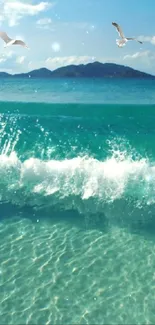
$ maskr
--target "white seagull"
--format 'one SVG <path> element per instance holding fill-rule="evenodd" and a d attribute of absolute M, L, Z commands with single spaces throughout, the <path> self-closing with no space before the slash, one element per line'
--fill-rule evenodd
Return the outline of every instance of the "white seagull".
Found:
<path fill-rule="evenodd" d="M 131 38 L 125 37 L 125 36 L 121 28 L 117 23 L 113 22 L 112 21 L 112 25 L 116 28 L 119 35 L 122 39 L 121 40 L 117 39 L 116 40 L 116 45 L 117 43 L 118 47 L 122 47 L 126 45 L 125 44 L 128 42 L 126 41 L 133 40 L 134 40 L 140 43 L 141 44 L 142 44 L 144 43 L 140 41 L 135 38 Z"/>
<path fill-rule="evenodd" d="M 21 40 L 11 39 L 5 32 L 1 31 L 0 32 L 0 38 L 3 39 L 3 40 L 6 44 L 5 43 L 4 47 L 7 47 L 11 45 L 20 45 L 26 48 L 28 48 L 28 46 Z"/>

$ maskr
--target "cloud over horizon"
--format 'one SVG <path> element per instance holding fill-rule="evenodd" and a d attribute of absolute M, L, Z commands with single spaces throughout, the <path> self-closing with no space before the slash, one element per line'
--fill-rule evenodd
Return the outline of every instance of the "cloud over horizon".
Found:
<path fill-rule="evenodd" d="M 134 13 L 135 11 L 126 3 L 125 7 L 121 11 L 115 8 L 115 12 L 119 24 L 125 27 L 127 34 L 134 35 L 142 35 L 138 38 L 144 42 L 141 46 L 135 42 L 128 42 L 126 46 L 121 49 L 117 47 L 116 42 L 117 35 L 111 24 L 113 18 L 111 15 L 111 5 L 115 6 L 115 1 L 111 0 L 103 4 L 103 0 L 98 0 L 95 4 L 89 0 L 83 1 L 72 0 L 72 6 L 69 0 L 4 0 L 0 0 L 0 29 L 6 31 L 10 37 L 23 39 L 31 49 L 27 52 L 24 48 L 13 46 L 7 49 L 3 49 L 4 43 L 0 38 L 0 71 L 3 67 L 7 72 L 9 68 L 15 73 L 25 72 L 45 66 L 50 69 L 55 69 L 61 66 L 72 64 L 81 64 L 95 61 L 106 62 L 114 62 L 120 64 L 126 64 L 142 71 L 155 73 L 153 46 L 155 45 L 154 26 L 154 18 L 151 22 L 150 14 L 155 9 L 155 5 L 151 9 L 147 6 L 144 11 L 143 4 L 139 12 L 139 19 L 138 24 Z M 129 10 L 132 15 L 132 27 L 126 14 L 123 14 Z M 102 13 L 106 12 L 104 19 Z M 145 14 L 145 22 L 142 16 Z"/>

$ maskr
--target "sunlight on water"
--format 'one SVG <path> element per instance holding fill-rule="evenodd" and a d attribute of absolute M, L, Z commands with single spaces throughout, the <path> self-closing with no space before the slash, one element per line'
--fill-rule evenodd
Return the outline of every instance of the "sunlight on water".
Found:
<path fill-rule="evenodd" d="M 138 235 L 129 233 L 125 230 L 117 227 L 111 227 L 108 231 L 86 230 L 66 221 L 53 222 L 41 218 L 39 222 L 24 218 L 12 217 L 1 222 L 0 231 L 0 245 L 1 249 L 0 262 L 0 293 L 1 305 L 0 314 L 1 324 L 93 324 L 118 324 L 153 323 L 154 319 L 155 279 L 155 243 Z"/>

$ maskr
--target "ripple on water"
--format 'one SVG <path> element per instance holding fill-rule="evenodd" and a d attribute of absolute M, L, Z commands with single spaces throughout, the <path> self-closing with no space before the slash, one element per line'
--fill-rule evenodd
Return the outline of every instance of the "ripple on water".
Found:
<path fill-rule="evenodd" d="M 4 219 L 0 225 L 0 306 L 0 314 L 1 324 L 78 324 L 136 324 L 153 324 L 155 320 L 154 304 L 155 296 L 155 243 L 150 240 L 146 241 L 143 236 L 136 235 L 120 228 L 114 227 L 103 233 L 96 230 L 82 230 L 75 226 L 65 222 L 54 223 L 48 220 L 42 219 L 37 223 L 27 218 L 19 218 Z"/>

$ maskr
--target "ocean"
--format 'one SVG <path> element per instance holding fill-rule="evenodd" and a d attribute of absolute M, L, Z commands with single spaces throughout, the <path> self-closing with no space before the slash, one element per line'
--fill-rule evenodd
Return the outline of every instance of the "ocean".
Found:
<path fill-rule="evenodd" d="M 0 324 L 38 324 L 155 324 L 155 318 L 155 144 L 155 81 L 150 80 L 122 79 L 97 80 L 83 79 L 38 80 L 30 79 L 0 79 Z"/>

